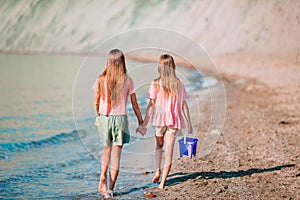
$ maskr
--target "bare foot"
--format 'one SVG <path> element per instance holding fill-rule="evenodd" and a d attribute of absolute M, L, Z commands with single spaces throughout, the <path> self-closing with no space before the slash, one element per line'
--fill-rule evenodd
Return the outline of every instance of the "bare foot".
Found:
<path fill-rule="evenodd" d="M 164 184 L 161 184 L 157 187 L 160 189 L 164 189 L 165 188 Z"/>
<path fill-rule="evenodd" d="M 155 183 L 159 182 L 160 177 L 160 173 L 161 174 L 159 169 L 158 169 L 155 174 L 154 178 L 152 180 L 153 183 Z"/>
<path fill-rule="evenodd" d="M 102 194 L 102 195 L 106 195 L 107 191 L 106 178 L 107 177 L 101 176 L 100 179 L 98 188 L 98 192 Z"/>

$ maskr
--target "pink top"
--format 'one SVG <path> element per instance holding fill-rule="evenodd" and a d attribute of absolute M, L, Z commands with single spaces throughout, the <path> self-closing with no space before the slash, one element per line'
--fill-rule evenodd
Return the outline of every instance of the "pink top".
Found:
<path fill-rule="evenodd" d="M 128 76 L 126 76 L 124 84 L 124 90 L 118 95 L 122 95 L 118 104 L 114 106 L 109 110 L 109 106 L 106 100 L 105 102 L 100 96 L 99 109 L 99 113 L 102 115 L 126 115 L 127 113 L 127 109 L 126 107 L 128 100 L 129 95 L 135 93 L 135 87 L 132 79 Z M 97 79 L 93 86 L 93 88 L 95 92 L 99 92 L 98 83 L 98 79 Z M 105 83 L 104 88 L 106 91 L 106 85 Z M 97 103 L 99 102 L 94 102 Z"/>
<path fill-rule="evenodd" d="M 167 126 L 171 128 L 182 129 L 186 128 L 185 124 L 184 119 L 182 115 L 182 106 L 183 102 L 187 99 L 187 96 L 185 88 L 183 83 L 180 81 L 181 88 L 180 88 L 178 96 L 170 96 L 167 98 L 164 97 L 163 89 L 161 83 L 161 81 L 159 81 L 159 86 L 158 90 L 155 86 L 155 85 L 154 81 L 152 81 L 147 97 L 150 99 L 156 100 L 155 102 L 155 106 L 154 111 L 152 117 L 152 125 L 155 126 Z"/>

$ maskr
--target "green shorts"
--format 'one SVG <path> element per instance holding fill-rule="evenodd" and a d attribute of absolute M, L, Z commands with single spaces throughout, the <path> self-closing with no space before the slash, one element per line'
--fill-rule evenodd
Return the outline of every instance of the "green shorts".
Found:
<path fill-rule="evenodd" d="M 113 115 L 109 116 L 101 115 L 100 116 L 97 122 L 96 120 L 96 125 L 98 129 L 100 136 L 101 139 L 104 146 L 117 145 L 121 146 L 126 143 L 130 143 L 130 132 L 129 134 L 127 115 Z"/>

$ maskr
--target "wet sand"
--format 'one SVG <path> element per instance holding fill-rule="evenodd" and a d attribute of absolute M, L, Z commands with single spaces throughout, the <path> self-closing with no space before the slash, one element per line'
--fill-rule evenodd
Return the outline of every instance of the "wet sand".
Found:
<path fill-rule="evenodd" d="M 196 157 L 191 159 L 184 157 L 176 159 L 172 167 L 165 190 L 151 189 L 157 199 L 300 199 L 300 134 L 300 69 L 299 63 L 282 58 L 253 58 L 238 56 L 213 58 L 220 69 L 226 90 L 227 100 L 227 111 L 225 124 L 221 136 L 211 152 L 203 158 Z M 204 101 L 201 105 L 202 116 L 200 123 L 202 128 L 196 134 L 200 139 L 207 129 L 209 112 L 209 102 Z"/>

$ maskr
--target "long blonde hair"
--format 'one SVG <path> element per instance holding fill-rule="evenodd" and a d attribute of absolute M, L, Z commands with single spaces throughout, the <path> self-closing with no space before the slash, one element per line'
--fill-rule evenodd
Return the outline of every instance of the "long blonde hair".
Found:
<path fill-rule="evenodd" d="M 121 91 L 124 87 L 124 82 L 126 77 L 127 69 L 126 71 L 125 57 L 122 51 L 118 49 L 113 49 L 108 53 L 107 60 L 105 68 L 103 72 L 98 78 L 98 86 L 101 98 L 105 101 L 107 101 L 109 106 L 113 107 L 113 106 L 118 104 L 121 97 L 120 93 Z M 106 89 L 104 88 L 105 84 L 106 82 Z"/>
<path fill-rule="evenodd" d="M 162 54 L 159 59 L 159 63 L 158 68 L 159 76 L 158 81 L 160 78 L 163 89 L 163 90 L 165 97 L 169 97 L 171 95 L 178 95 L 180 87 L 180 81 L 177 77 L 175 72 L 176 68 L 176 66 L 173 57 L 168 54 Z"/>

